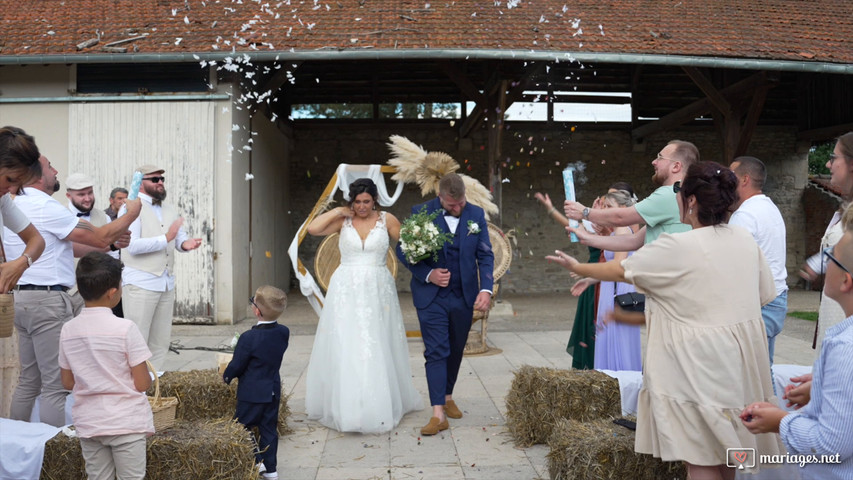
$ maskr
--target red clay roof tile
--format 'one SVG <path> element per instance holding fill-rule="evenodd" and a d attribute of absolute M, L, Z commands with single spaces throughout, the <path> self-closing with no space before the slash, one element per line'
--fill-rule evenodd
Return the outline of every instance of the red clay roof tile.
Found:
<path fill-rule="evenodd" d="M 101 33 L 101 42 L 78 53 L 101 55 L 104 44 L 147 33 L 148 37 L 124 44 L 131 53 L 202 53 L 235 51 L 288 51 L 388 49 L 508 49 L 563 52 L 624 53 L 730 57 L 840 63 L 853 63 L 853 2 L 825 0 L 669 0 L 583 0 L 572 2 L 548 0 L 397 0 L 89 0 L 0 0 L 0 56 L 78 54 L 76 45 Z"/>

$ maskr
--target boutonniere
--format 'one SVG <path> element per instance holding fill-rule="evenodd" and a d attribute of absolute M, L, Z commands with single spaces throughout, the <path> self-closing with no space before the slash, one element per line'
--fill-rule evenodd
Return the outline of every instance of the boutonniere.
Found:
<path fill-rule="evenodd" d="M 468 231 L 468 235 L 481 233 L 480 232 L 481 230 L 479 224 L 472 220 L 468 220 L 467 225 Z"/>

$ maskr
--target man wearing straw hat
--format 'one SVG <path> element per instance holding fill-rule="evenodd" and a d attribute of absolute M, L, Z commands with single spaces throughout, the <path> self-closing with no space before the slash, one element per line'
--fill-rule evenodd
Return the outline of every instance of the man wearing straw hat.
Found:
<path fill-rule="evenodd" d="M 40 421 L 56 426 L 65 425 L 65 400 L 68 392 L 62 386 L 58 361 L 59 336 L 62 325 L 71 319 L 83 306 L 79 296 L 70 296 L 67 290 L 76 284 L 74 268 L 73 243 L 79 243 L 102 249 L 106 249 L 126 234 L 131 221 L 137 217 L 141 207 L 139 201 L 127 202 L 128 218 L 97 227 L 73 214 L 50 195 L 60 190 L 57 172 L 43 154 L 39 159 L 42 169 L 42 176 L 24 188 L 23 194 L 15 197 L 15 205 L 28 216 L 45 241 L 45 252 L 21 277 L 15 290 L 15 322 L 19 337 L 21 370 L 11 405 L 10 419 L 26 421 L 30 420 L 35 399 L 41 394 L 40 409 Z M 24 245 L 18 236 L 5 234 L 3 240 L 6 252 L 11 258 L 16 258 L 23 251 Z"/>
<path fill-rule="evenodd" d="M 95 199 L 93 188 L 94 183 L 90 177 L 82 173 L 73 173 L 66 179 L 66 196 L 69 201 L 67 207 L 73 214 L 97 227 L 105 225 L 111 222 L 111 218 L 102 210 L 94 209 Z M 91 251 L 101 251 L 116 259 L 120 258 L 119 251 L 128 245 L 130 238 L 128 234 L 115 243 L 104 249 L 100 249 L 78 244 L 74 245 L 75 257 L 79 258 Z M 114 316 L 123 317 L 121 299 L 118 304 L 112 309 Z M 71 292 L 77 292 L 75 287 Z M 77 261 L 74 263 L 76 269 Z"/>
<path fill-rule="evenodd" d="M 121 257 L 125 266 L 123 273 L 123 306 L 125 317 L 135 322 L 142 333 L 152 353 L 151 362 L 157 370 L 161 370 L 171 339 L 171 331 L 175 298 L 174 251 L 185 252 L 197 249 L 203 241 L 199 238 L 189 238 L 182 226 L 184 221 L 175 207 L 165 201 L 166 195 L 164 169 L 147 163 L 137 169 L 143 176 L 139 197 L 142 202 L 142 210 L 137 219 L 130 224 L 131 238 L 129 246 L 122 250 Z M 123 218 L 124 206 L 117 217 Z"/>

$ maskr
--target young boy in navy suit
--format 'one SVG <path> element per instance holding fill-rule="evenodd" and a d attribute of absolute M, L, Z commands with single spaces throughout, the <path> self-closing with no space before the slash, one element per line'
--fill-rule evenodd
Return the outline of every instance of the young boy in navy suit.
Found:
<path fill-rule="evenodd" d="M 290 332 L 288 328 L 276 321 L 285 309 L 287 302 L 286 294 L 280 289 L 270 286 L 262 286 L 257 289 L 255 295 L 250 300 L 253 312 L 259 321 L 252 329 L 240 335 L 231 361 L 226 368 L 222 378 L 229 384 L 233 378 L 239 378 L 235 419 L 247 428 L 257 426 L 260 434 L 259 451 L 256 455 L 256 460 L 263 465 L 263 478 L 277 479 L 276 464 L 278 442 L 277 425 L 281 392 L 280 369 L 283 355 L 288 346 Z"/>

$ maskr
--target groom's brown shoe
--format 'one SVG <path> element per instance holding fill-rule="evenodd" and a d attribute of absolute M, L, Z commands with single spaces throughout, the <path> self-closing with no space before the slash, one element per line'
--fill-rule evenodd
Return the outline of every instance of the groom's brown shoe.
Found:
<path fill-rule="evenodd" d="M 455 419 L 459 419 L 463 417 L 463 413 L 461 411 L 457 406 L 453 400 L 448 400 L 444 408 L 446 416 Z"/>
<path fill-rule="evenodd" d="M 428 424 L 421 428 L 421 435 L 428 436 L 435 435 L 441 431 L 447 430 L 449 427 L 449 423 L 446 418 L 444 421 L 439 421 L 438 417 L 431 417 Z"/>

